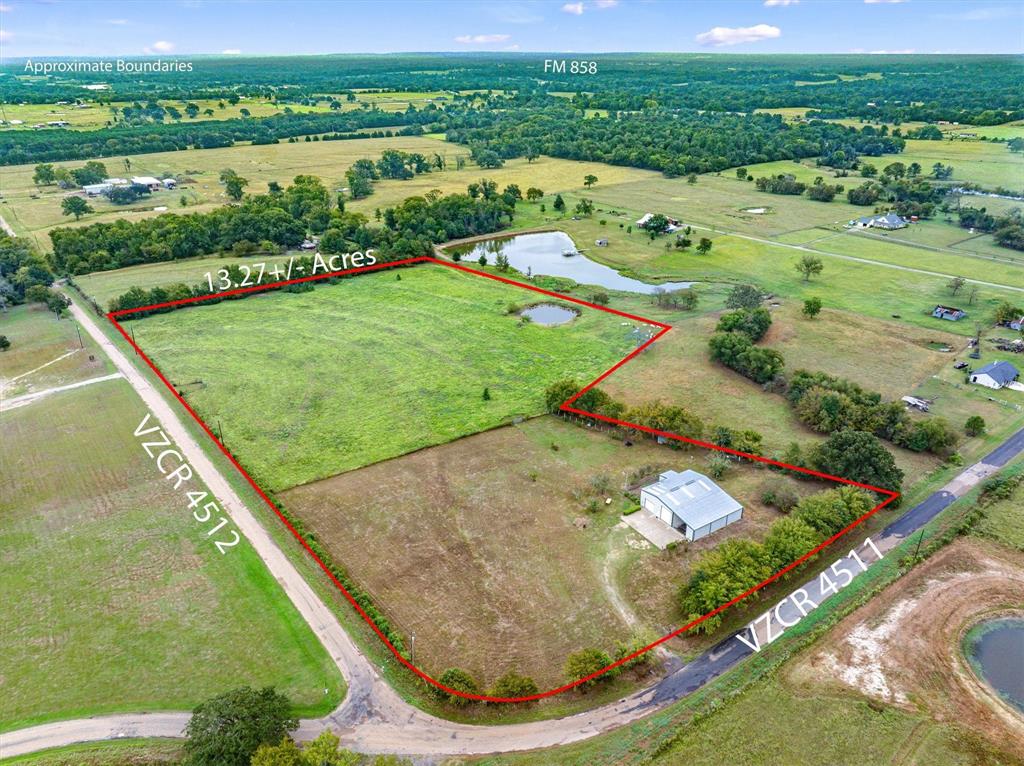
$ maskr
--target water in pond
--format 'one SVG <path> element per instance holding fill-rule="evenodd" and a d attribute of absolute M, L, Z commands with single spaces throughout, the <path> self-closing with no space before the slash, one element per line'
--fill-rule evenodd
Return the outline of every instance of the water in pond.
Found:
<path fill-rule="evenodd" d="M 1002 618 L 981 623 L 970 630 L 965 641 L 965 652 L 976 672 L 1006 700 L 1024 713 L 1024 618 Z"/>
<path fill-rule="evenodd" d="M 477 261 L 481 255 L 486 255 L 488 262 L 493 264 L 498 253 L 504 254 L 512 267 L 524 274 L 544 275 L 569 278 L 581 284 L 601 286 L 607 289 L 646 294 L 652 294 L 656 289 L 673 290 L 690 287 L 693 282 L 676 282 L 652 284 L 620 275 L 616 270 L 591 260 L 581 253 L 566 257 L 563 253 L 576 251 L 575 244 L 569 236 L 561 232 L 545 232 L 518 235 L 511 237 L 487 240 L 479 243 L 468 251 L 460 250 L 463 261 Z"/>
<path fill-rule="evenodd" d="M 576 312 L 557 305 L 549 304 L 540 304 L 528 308 L 519 313 L 522 316 L 529 317 L 534 323 L 546 326 L 553 326 L 565 324 L 571 320 L 576 316 Z"/>

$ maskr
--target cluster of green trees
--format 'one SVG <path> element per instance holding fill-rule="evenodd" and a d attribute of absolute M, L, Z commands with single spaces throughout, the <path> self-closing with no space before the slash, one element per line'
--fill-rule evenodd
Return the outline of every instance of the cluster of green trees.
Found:
<path fill-rule="evenodd" d="M 860 163 L 860 172 L 862 177 L 871 179 L 847 191 L 847 200 L 852 204 L 860 206 L 874 206 L 885 202 L 901 216 L 908 217 L 931 218 L 948 191 L 945 187 L 932 181 L 946 180 L 952 176 L 954 167 L 936 163 L 932 167 L 931 179 L 924 176 L 922 167 L 916 161 L 907 165 L 901 162 L 894 162 L 885 166 L 880 174 L 876 166 L 866 163 Z"/>
<path fill-rule="evenodd" d="M 54 280 L 54 275 L 46 261 L 26 241 L 14 238 L 0 231 L 0 310 L 4 310 L 10 304 L 18 304 L 38 298 L 38 292 L 33 288 L 42 288 L 45 292 Z"/>
<path fill-rule="evenodd" d="M 202 703 L 196 707 L 186 727 L 185 765 L 194 766 L 411 766 L 411 762 L 388 755 L 372 758 L 340 748 L 340 739 L 333 733 L 326 731 L 304 746 L 297 745 L 289 735 L 298 728 L 291 701 L 272 687 L 257 689 L 242 687 L 224 693 Z"/>
<path fill-rule="evenodd" d="M 567 159 L 594 161 L 660 170 L 670 177 L 721 170 L 743 164 L 817 156 L 832 145 L 843 145 L 852 161 L 859 155 L 878 156 L 903 150 L 903 139 L 878 135 L 873 129 L 870 134 L 836 124 L 821 122 L 791 124 L 776 115 L 703 112 L 692 110 L 668 112 L 655 109 L 641 113 L 623 112 L 588 118 L 568 105 L 558 103 L 489 111 L 469 110 L 446 114 L 448 140 L 491 151 L 503 159 L 538 153 Z"/>
<path fill-rule="evenodd" d="M 965 207 L 960 209 L 958 216 L 960 226 L 964 228 L 971 228 L 978 231 L 991 232 L 996 242 L 1003 246 L 1017 250 L 1024 251 L 1024 218 L 1019 209 L 1012 210 L 1000 216 L 995 216 L 986 212 L 986 208 Z"/>
<path fill-rule="evenodd" d="M 831 433 L 845 429 L 865 431 L 902 447 L 919 452 L 927 451 L 944 457 L 950 455 L 958 440 L 956 432 L 944 418 L 932 417 L 917 420 L 910 416 L 901 402 L 884 402 L 880 393 L 865 390 L 851 381 L 819 372 L 797 371 L 787 380 L 787 397 L 800 421 L 818 432 Z"/>
<path fill-rule="evenodd" d="M 384 151 L 376 162 L 368 159 L 358 159 L 346 173 L 349 195 L 354 199 L 362 199 L 373 193 L 373 182 L 382 179 L 408 180 L 419 174 L 429 172 L 433 169 L 442 170 L 445 166 L 445 161 L 441 154 L 436 153 L 429 159 L 421 153 L 409 153 L 397 150 L 390 149 Z"/>
<path fill-rule="evenodd" d="M 379 257 L 388 260 L 431 254 L 434 243 L 496 231 L 510 223 L 515 210 L 506 196 L 488 193 L 476 197 L 460 194 L 443 196 L 433 191 L 422 197 L 412 197 L 382 213 L 384 227 L 369 227 L 366 217 L 331 205 L 330 196 L 320 180 L 312 176 L 298 176 L 286 190 L 272 184 L 269 194 L 247 196 L 239 205 L 226 206 L 210 212 L 181 215 L 168 214 L 135 222 L 119 220 L 74 228 L 59 228 L 51 232 L 53 265 L 60 271 L 78 274 L 138 264 L 182 259 L 242 247 L 243 253 L 263 242 L 283 249 L 299 246 L 309 232 L 322 233 L 321 246 L 326 253 L 376 249 Z"/>
<path fill-rule="evenodd" d="M 875 503 L 871 495 L 854 487 L 845 486 L 807 496 L 794 506 L 787 517 L 774 522 L 762 543 L 745 540 L 728 540 L 702 556 L 694 566 L 690 579 L 680 588 L 679 603 L 688 620 L 694 620 L 740 596 L 790 564 L 868 512 Z M 717 614 L 696 625 L 694 631 L 711 633 L 721 624 L 721 614 Z"/>

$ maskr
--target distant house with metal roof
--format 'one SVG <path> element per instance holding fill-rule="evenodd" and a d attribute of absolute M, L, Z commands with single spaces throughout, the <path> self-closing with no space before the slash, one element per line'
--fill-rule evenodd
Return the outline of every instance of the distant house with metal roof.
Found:
<path fill-rule="evenodd" d="M 936 305 L 936 306 L 932 313 L 932 317 L 953 321 L 957 321 L 966 316 L 966 312 L 959 308 L 940 305 Z"/>
<path fill-rule="evenodd" d="M 1009 362 L 1003 360 L 990 363 L 970 373 L 970 382 L 985 386 L 994 389 L 999 389 L 1015 381 L 1019 376 L 1019 371 Z"/>
<path fill-rule="evenodd" d="M 667 471 L 661 474 L 657 483 L 641 488 L 641 506 L 665 523 L 678 530 L 691 542 L 702 538 L 742 518 L 743 507 L 709 478 L 695 471 L 689 469 L 683 472 Z"/>

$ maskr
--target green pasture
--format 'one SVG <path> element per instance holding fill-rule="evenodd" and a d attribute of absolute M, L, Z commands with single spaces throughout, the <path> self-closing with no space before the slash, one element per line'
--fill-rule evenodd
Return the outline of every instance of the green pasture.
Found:
<path fill-rule="evenodd" d="M 0 580 L 7 604 L 18 604 L 0 617 L 0 671 L 5 691 L 0 708 L 0 729 L 12 729 L 46 721 L 126 711 L 187 710 L 214 694 L 242 685 L 274 685 L 287 693 L 302 713 L 320 715 L 335 707 L 342 695 L 343 682 L 334 664 L 246 541 L 222 555 L 191 515 L 183 487 L 175 491 L 132 434 L 147 410 L 126 381 L 109 381 L 61 394 L 0 414 L 4 448 L 0 453 L 0 535 Z"/>
<path fill-rule="evenodd" d="M 541 302 L 538 295 L 443 267 L 426 265 L 393 273 L 369 274 L 301 294 L 278 293 L 173 312 L 130 322 L 137 340 L 209 424 L 222 429 L 225 442 L 264 486 L 277 490 L 315 480 L 542 412 L 544 390 L 550 382 L 567 376 L 589 381 L 631 349 L 633 324 L 596 310 L 587 310 L 568 324 L 554 328 L 522 323 L 507 307 Z"/>

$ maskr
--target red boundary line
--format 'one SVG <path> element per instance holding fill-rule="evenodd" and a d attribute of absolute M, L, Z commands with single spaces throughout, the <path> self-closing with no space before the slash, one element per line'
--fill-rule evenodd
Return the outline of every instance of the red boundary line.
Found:
<path fill-rule="evenodd" d="M 535 701 L 562 693 L 588 682 L 624 664 L 698 625 L 772 583 L 828 546 L 900 496 L 896 492 L 786 463 L 575 408 L 571 405 L 587 391 L 593 388 L 672 329 L 670 325 L 543 289 L 507 278 L 429 256 L 423 256 L 259 285 L 111 312 L 106 316 L 127 341 L 282 522 L 392 653 L 396 660 L 427 683 L 452 695 L 478 701 L 507 703 Z M 754 461 L 869 490 L 883 495 L 887 498 L 859 518 L 775 574 L 726 603 L 672 631 L 648 645 L 578 680 L 547 691 L 520 697 L 496 697 L 483 694 L 467 693 L 445 686 L 404 658 L 358 603 L 266 494 L 119 323 L 116 318 L 143 311 L 195 303 L 212 299 L 263 291 L 316 280 L 425 262 L 433 263 L 658 327 L 660 331 L 562 404 L 560 409 L 571 413 L 745 458 Z"/>

